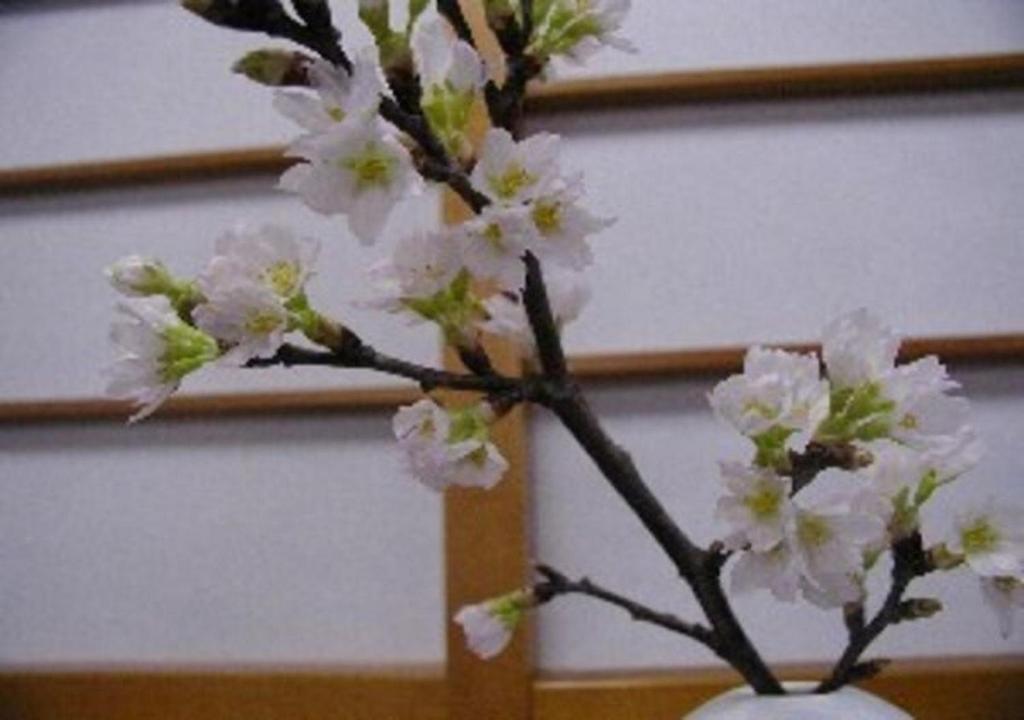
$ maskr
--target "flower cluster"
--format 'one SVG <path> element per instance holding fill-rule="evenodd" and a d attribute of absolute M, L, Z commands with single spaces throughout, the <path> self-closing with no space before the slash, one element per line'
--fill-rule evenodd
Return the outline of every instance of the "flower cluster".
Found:
<path fill-rule="evenodd" d="M 864 601 L 864 577 L 882 553 L 898 541 L 920 531 L 920 510 L 938 490 L 974 466 L 980 457 L 980 445 L 970 423 L 968 401 L 951 393 L 959 387 L 934 356 L 898 366 L 899 338 L 877 318 L 862 310 L 838 318 L 823 332 L 822 355 L 827 376 L 822 378 L 818 357 L 756 347 L 747 352 L 743 372 L 718 384 L 708 398 L 718 417 L 752 441 L 755 453 L 751 463 L 722 463 L 721 471 L 728 493 L 719 500 L 716 516 L 730 528 L 723 545 L 740 553 L 731 577 L 736 591 L 767 588 L 779 599 L 791 601 L 801 595 L 823 608 Z M 1002 611 L 1004 629 L 1008 610 L 1022 601 L 1021 578 L 1024 559 L 1024 521 L 1017 511 L 992 506 L 961 517 L 954 539 L 941 548 L 947 566 L 965 562 L 981 576 L 987 598 Z M 814 453 L 833 459 L 808 474 L 804 466 Z M 828 469 L 818 481 L 813 476 Z"/>

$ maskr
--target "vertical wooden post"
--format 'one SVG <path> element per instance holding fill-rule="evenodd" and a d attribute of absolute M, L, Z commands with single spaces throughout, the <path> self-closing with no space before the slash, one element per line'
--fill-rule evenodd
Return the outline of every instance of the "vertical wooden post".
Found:
<path fill-rule="evenodd" d="M 509 648 L 494 660 L 482 661 L 467 650 L 460 628 L 450 619 L 460 607 L 520 588 L 527 583 L 530 573 L 528 547 L 527 464 L 525 410 L 521 406 L 507 415 L 496 427 L 496 441 L 510 465 L 507 475 L 494 489 L 487 491 L 456 489 L 447 491 L 445 505 L 445 540 L 447 628 L 447 673 L 449 720 L 530 720 L 532 693 L 532 650 L 528 623 L 521 627 Z M 497 48 L 486 26 L 481 3 L 477 0 L 462 0 L 464 11 L 484 56 L 493 62 Z M 496 368 L 505 373 L 518 373 L 522 367 L 516 348 L 490 339 L 485 343 Z M 444 222 L 458 223 L 469 216 L 469 209 L 449 191 L 444 198 Z M 487 125 L 485 109 L 478 107 L 473 132 L 475 142 L 483 138 Z M 444 359 L 448 366 L 458 366 L 458 360 L 449 355 Z"/>

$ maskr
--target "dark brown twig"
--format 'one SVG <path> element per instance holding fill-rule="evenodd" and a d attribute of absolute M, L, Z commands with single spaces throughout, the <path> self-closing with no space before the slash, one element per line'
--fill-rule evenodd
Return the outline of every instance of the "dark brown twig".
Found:
<path fill-rule="evenodd" d="M 698 623 L 687 622 L 670 613 L 660 612 L 624 596 L 606 589 L 586 578 L 573 581 L 550 566 L 538 565 L 535 570 L 544 577 L 544 581 L 535 585 L 533 591 L 538 603 L 543 604 L 563 595 L 576 594 L 587 596 L 610 604 L 626 611 L 636 621 L 648 623 L 693 639 L 705 645 L 718 655 L 721 651 L 720 643 L 712 630 Z"/>

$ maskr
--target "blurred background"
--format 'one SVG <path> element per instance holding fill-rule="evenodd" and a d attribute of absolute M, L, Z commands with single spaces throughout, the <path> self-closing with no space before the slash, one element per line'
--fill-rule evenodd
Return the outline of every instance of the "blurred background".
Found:
<path fill-rule="evenodd" d="M 31 420 L 17 411 L 31 402 L 87 401 L 103 395 L 102 366 L 112 358 L 106 337 L 115 298 L 101 270 L 125 253 L 154 254 L 185 275 L 199 271 L 219 234 L 237 221 L 286 223 L 321 239 L 324 249 L 310 296 L 383 350 L 437 363 L 440 343 L 432 331 L 353 307 L 369 293 L 363 270 L 387 250 L 359 246 L 341 219 L 318 217 L 275 188 L 275 173 L 248 173 L 239 176 L 65 192 L 5 192 L 0 198 L 0 402 L 6 407 L 0 434 L 0 671 L 73 665 L 441 665 L 447 660 L 443 502 L 403 474 L 386 409 L 155 419 L 127 428 L 117 419 Z M 573 354 L 635 353 L 816 340 L 822 326 L 838 313 L 866 305 L 910 337 L 1024 333 L 1024 92 L 1017 88 L 743 102 L 670 102 L 638 107 L 625 103 L 531 114 L 529 126 L 565 135 L 564 165 L 585 172 L 591 209 L 619 222 L 594 241 L 593 302 L 565 338 Z M 279 146 L 295 133 L 270 106 L 271 92 L 230 73 L 230 64 L 247 49 L 276 43 L 207 26 L 170 2 L 150 0 L 0 2 L 0 170 Z M 554 80 L 1020 53 L 1024 50 L 1024 4 L 1016 0 L 777 0 L 773 3 L 642 0 L 622 30 L 641 50 L 634 56 L 607 50 L 584 68 L 559 66 Z M 644 533 L 553 419 L 538 410 L 527 418 L 530 555 L 692 617 L 696 609 Z M 601 381 L 593 401 L 678 518 L 703 542 L 713 538 L 718 459 L 741 457 L 745 450 L 711 415 L 704 396 L 718 376 Z M 539 673 L 715 665 L 707 651 L 629 622 L 608 608 L 567 600 L 539 613 L 530 663 Z M 972 401 L 988 454 L 977 470 L 934 502 L 925 532 L 938 538 L 966 498 L 993 495 L 1024 505 L 1024 364 L 951 366 Z M 894 627 L 879 644 L 878 654 L 895 657 L 1020 655 L 1024 636 L 1002 640 L 972 576 L 923 580 L 916 594 L 938 594 L 948 609 L 927 624 Z M 738 600 L 738 609 L 768 657 L 781 661 L 824 661 L 836 656 L 845 636 L 838 616 L 803 605 L 788 608 L 760 595 Z M 183 394 L 331 391 L 396 383 L 357 372 L 204 372 L 186 381 Z M 386 237 L 441 223 L 441 196 L 430 191 L 400 207 Z M 332 2 L 350 49 L 368 44 L 349 1 Z"/>

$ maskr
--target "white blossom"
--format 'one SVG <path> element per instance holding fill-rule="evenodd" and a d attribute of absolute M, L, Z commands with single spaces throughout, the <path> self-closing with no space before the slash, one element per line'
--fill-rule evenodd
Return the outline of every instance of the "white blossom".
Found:
<path fill-rule="evenodd" d="M 488 318 L 478 325 L 482 330 L 514 341 L 525 356 L 532 356 L 536 351 L 536 341 L 520 295 L 512 292 L 498 292 L 483 302 Z M 544 275 L 549 303 L 557 328 L 561 329 L 578 318 L 590 296 L 589 288 L 574 272 L 549 272 Z"/>
<path fill-rule="evenodd" d="M 527 207 L 487 206 L 477 217 L 462 224 L 457 231 L 460 252 L 466 268 L 477 278 L 495 280 L 502 289 L 519 290 L 525 285 L 525 268 L 523 257 L 531 243 L 531 238 L 534 231 Z"/>
<path fill-rule="evenodd" d="M 822 351 L 829 378 L 835 388 L 848 388 L 875 381 L 893 369 L 901 339 L 878 318 L 863 308 L 838 318 L 827 326 L 823 334 Z"/>
<path fill-rule="evenodd" d="M 369 305 L 392 312 L 409 311 L 411 301 L 428 301 L 449 287 L 463 267 L 454 236 L 448 231 L 433 232 L 421 230 L 405 236 L 399 241 L 390 257 L 370 267 L 369 275 L 380 295 Z M 420 314 L 412 312 L 413 317 L 422 318 Z"/>
<path fill-rule="evenodd" d="M 479 159 L 471 175 L 473 187 L 500 205 L 514 206 L 533 200 L 549 188 L 558 171 L 559 136 L 548 133 L 537 133 L 517 143 L 508 131 L 500 128 L 491 128 L 486 135 Z"/>
<path fill-rule="evenodd" d="M 802 583 L 805 597 L 821 606 L 830 606 L 860 600 L 863 594 L 862 581 L 865 549 L 876 546 L 884 532 L 884 525 L 876 516 L 855 511 L 849 503 L 832 500 L 798 508 L 790 525 L 789 536 L 801 567 Z"/>
<path fill-rule="evenodd" d="M 730 493 L 718 500 L 715 517 L 728 524 L 730 533 L 725 542 L 727 548 L 734 550 L 748 549 L 760 553 L 770 550 L 783 541 L 793 512 L 793 507 L 789 499 L 792 484 L 789 478 L 783 477 L 768 469 L 751 467 L 736 462 L 720 463 L 720 472 Z"/>
<path fill-rule="evenodd" d="M 251 282 L 225 286 L 216 293 L 207 296 L 207 301 L 197 306 L 192 313 L 196 326 L 231 348 L 222 358 L 222 363 L 240 365 L 255 357 L 272 355 L 281 345 L 290 325 L 290 315 L 278 296 L 268 287 Z"/>
<path fill-rule="evenodd" d="M 110 380 L 106 392 L 114 398 L 134 400 L 139 409 L 129 420 L 135 422 L 153 413 L 178 387 L 184 377 L 217 357 L 219 350 L 213 338 L 183 322 L 165 296 L 152 296 L 119 303 L 118 308 L 121 318 L 112 325 L 111 338 L 118 352 L 117 358 L 107 370 Z"/>
<path fill-rule="evenodd" d="M 491 488 L 501 479 L 509 465 L 490 439 L 490 425 L 493 415 L 484 403 L 448 412 L 429 399 L 424 399 L 411 406 L 400 408 L 393 421 L 394 432 L 405 455 L 410 469 L 415 477 L 432 489 L 441 490 L 451 485 Z"/>
<path fill-rule="evenodd" d="M 979 580 L 984 600 L 996 615 L 1001 635 L 1005 638 L 1009 638 L 1013 631 L 1015 611 L 1019 608 L 1024 608 L 1024 581 L 1019 577 L 981 577 Z"/>
<path fill-rule="evenodd" d="M 166 293 L 174 287 L 175 282 L 165 266 L 158 260 L 147 259 L 137 255 L 131 255 L 120 259 L 108 268 L 105 273 L 112 286 L 121 294 L 131 297 L 141 297 Z"/>
<path fill-rule="evenodd" d="M 310 133 L 325 133 L 346 120 L 364 120 L 376 113 L 383 87 L 378 66 L 371 49 L 355 54 L 352 73 L 323 60 L 313 60 L 308 66 L 307 71 L 315 96 L 310 93 L 280 90 L 275 92 L 274 105 L 277 110 Z"/>
<path fill-rule="evenodd" d="M 310 208 L 324 215 L 345 214 L 353 233 L 365 244 L 372 243 L 380 233 L 394 206 L 420 185 L 407 151 L 396 139 L 387 133 L 382 123 L 375 119 L 361 122 L 344 123 L 328 132 L 301 139 L 290 147 L 288 154 L 307 160 L 292 167 L 282 175 L 279 184 L 281 188 L 298 193 Z"/>
<path fill-rule="evenodd" d="M 513 593 L 478 604 L 465 606 L 456 613 L 454 620 L 462 627 L 467 644 L 476 655 L 483 659 L 490 659 L 501 653 L 507 646 L 524 613 L 531 605 L 532 601 L 528 593 L 521 591 Z"/>
<path fill-rule="evenodd" d="M 810 435 L 829 413 L 829 384 L 820 378 L 818 359 L 813 355 L 800 355 L 779 350 L 753 347 L 746 354 L 743 374 L 733 376 L 718 384 L 709 396 L 710 403 L 717 415 L 745 436 L 755 438 L 775 428 Z"/>
<path fill-rule="evenodd" d="M 538 257 L 572 269 L 580 270 L 591 264 L 593 256 L 586 238 L 610 226 L 615 221 L 598 218 L 579 205 L 583 192 L 582 176 L 577 175 L 567 179 L 557 178 L 549 183 L 549 187 L 534 199 L 530 207 L 531 219 L 536 230 L 530 248 Z"/>
<path fill-rule="evenodd" d="M 991 499 L 982 506 L 965 511 L 957 517 L 953 537 L 947 544 L 950 551 L 963 556 L 967 565 L 980 576 L 987 577 L 1019 576 L 1024 574 L 1024 512 L 1019 508 Z"/>
<path fill-rule="evenodd" d="M 635 52 L 635 47 L 629 41 L 617 35 L 631 7 L 631 0 L 538 0 L 535 6 L 535 38 L 530 47 L 533 52 L 540 55 L 561 55 L 581 64 L 603 46 L 610 46 L 626 52 Z"/>
<path fill-rule="evenodd" d="M 238 227 L 222 235 L 216 242 L 216 254 L 198 280 L 199 288 L 205 296 L 212 297 L 240 284 L 254 284 L 268 289 L 276 296 L 285 301 L 302 294 L 319 252 L 319 244 L 310 238 L 297 238 L 289 229 L 269 223 L 257 229 Z"/>
<path fill-rule="evenodd" d="M 762 552 L 744 552 L 739 555 L 731 574 L 731 589 L 737 593 L 746 593 L 758 589 L 768 589 L 777 599 L 787 602 L 795 601 L 801 586 L 801 576 L 799 563 L 789 540 L 784 540 L 769 550 Z"/>

